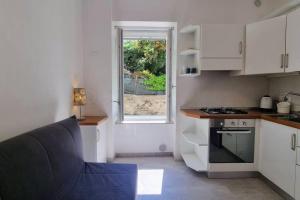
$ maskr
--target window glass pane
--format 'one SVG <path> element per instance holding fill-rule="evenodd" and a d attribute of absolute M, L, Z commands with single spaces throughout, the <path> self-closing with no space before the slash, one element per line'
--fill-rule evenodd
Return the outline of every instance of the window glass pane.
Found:
<path fill-rule="evenodd" d="M 166 66 L 166 39 L 124 39 L 123 43 L 124 57 L 123 82 L 124 86 L 124 100 L 123 98 L 124 116 L 125 119 L 137 119 L 142 118 L 150 120 L 163 119 L 165 120 L 167 115 L 167 106 L 166 85 L 167 81 Z"/>

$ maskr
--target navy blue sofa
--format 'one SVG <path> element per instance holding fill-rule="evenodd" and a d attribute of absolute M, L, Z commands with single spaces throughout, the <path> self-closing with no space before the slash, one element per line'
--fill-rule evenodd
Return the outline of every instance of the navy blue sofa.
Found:
<path fill-rule="evenodd" d="M 136 195 L 137 166 L 129 164 L 114 164 L 84 163 L 82 155 L 82 145 L 80 129 L 77 121 L 75 117 L 70 118 L 42 128 L 40 128 L 0 143 L 0 199 L 3 200 L 134 200 Z"/>

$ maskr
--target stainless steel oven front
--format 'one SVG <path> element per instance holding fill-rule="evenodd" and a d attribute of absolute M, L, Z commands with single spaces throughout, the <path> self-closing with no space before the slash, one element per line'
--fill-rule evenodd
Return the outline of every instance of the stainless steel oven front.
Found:
<path fill-rule="evenodd" d="M 254 125 L 249 127 L 241 126 L 239 127 L 238 119 L 235 124 L 230 120 L 226 121 L 226 118 L 221 120 L 211 120 L 210 133 L 209 158 L 210 163 L 254 163 L 254 156 L 255 134 L 255 129 Z"/>

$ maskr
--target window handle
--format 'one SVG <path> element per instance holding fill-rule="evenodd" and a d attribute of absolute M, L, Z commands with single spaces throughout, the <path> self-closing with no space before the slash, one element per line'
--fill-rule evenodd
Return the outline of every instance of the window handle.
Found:
<path fill-rule="evenodd" d="M 243 52 L 243 41 L 240 41 L 239 44 L 239 52 L 241 56 Z"/>
<path fill-rule="evenodd" d="M 285 67 L 288 68 L 289 66 L 289 54 L 286 54 L 286 56 L 285 63 L 286 61 Z"/>

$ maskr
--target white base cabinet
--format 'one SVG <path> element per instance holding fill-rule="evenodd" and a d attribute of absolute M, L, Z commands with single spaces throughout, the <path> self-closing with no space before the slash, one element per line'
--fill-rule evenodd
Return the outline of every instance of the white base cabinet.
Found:
<path fill-rule="evenodd" d="M 298 130 L 297 139 L 297 145 L 296 143 L 297 149 L 297 160 L 296 171 L 296 175 L 295 192 L 295 198 L 296 200 L 300 200 L 300 130 Z"/>
<path fill-rule="evenodd" d="M 106 150 L 106 124 L 107 123 L 103 122 L 101 124 L 97 125 L 82 125 L 80 126 L 82 135 L 83 157 L 85 162 L 100 162 L 102 163 L 107 161 Z"/>
<path fill-rule="evenodd" d="M 279 187 L 293 197 L 295 196 L 295 185 L 296 177 L 295 173 L 296 161 L 296 151 L 292 149 L 291 143 L 293 135 L 297 134 L 297 129 L 267 121 L 262 120 L 261 124 L 260 137 L 260 141 L 259 170 L 262 174 Z"/>
<path fill-rule="evenodd" d="M 295 198 L 296 200 L 300 200 L 300 165 L 297 165 L 296 168 L 296 178 L 295 193 Z"/>
<path fill-rule="evenodd" d="M 209 119 L 199 119 L 188 117 L 182 114 L 182 123 L 180 128 L 181 133 L 180 148 L 181 155 L 186 165 L 190 168 L 196 171 L 207 171 L 208 167 L 208 153 L 209 131 Z"/>

